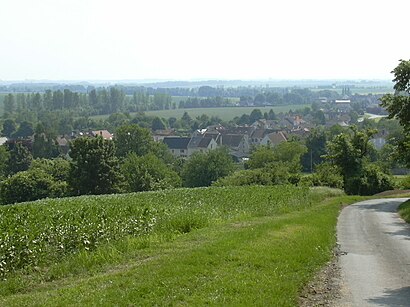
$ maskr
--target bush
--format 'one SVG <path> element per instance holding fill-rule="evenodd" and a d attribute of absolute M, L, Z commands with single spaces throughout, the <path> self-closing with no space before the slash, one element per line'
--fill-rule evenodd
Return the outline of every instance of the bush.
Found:
<path fill-rule="evenodd" d="M 394 187 L 393 181 L 391 179 L 387 174 L 383 173 L 377 165 L 371 164 L 367 164 L 363 169 L 360 175 L 349 178 L 345 178 L 345 191 L 347 194 L 358 195 L 371 195 L 385 191 L 393 189 Z"/>
<path fill-rule="evenodd" d="M 125 177 L 126 183 L 128 187 L 128 191 L 133 192 L 159 190 L 173 188 L 181 186 L 181 180 L 177 173 L 169 167 L 161 160 L 151 153 L 145 156 L 139 157 L 134 153 L 130 153 L 122 165 L 122 171 Z"/>
<path fill-rule="evenodd" d="M 312 185 L 315 186 L 325 186 L 333 188 L 339 188 L 339 189 L 343 188 L 343 178 L 338 167 L 329 163 L 322 163 L 316 167 L 316 171 L 311 177 Z"/>
<path fill-rule="evenodd" d="M 283 163 L 277 163 L 272 163 L 264 168 L 244 170 L 238 171 L 229 176 L 220 179 L 213 184 L 216 186 L 235 186 L 258 185 L 272 185 L 285 184 L 289 183 L 289 175 L 287 166 Z"/>
<path fill-rule="evenodd" d="M 182 171 L 182 177 L 185 186 L 190 187 L 210 186 L 215 181 L 232 173 L 234 169 L 234 163 L 227 150 L 222 148 L 203 153 L 201 152 L 197 152 L 191 156 L 189 160 L 184 165 Z"/>
<path fill-rule="evenodd" d="M 401 189 L 410 189 L 410 175 L 409 175 L 405 177 L 400 180 L 399 179 L 398 186 Z"/>
<path fill-rule="evenodd" d="M 66 186 L 58 184 L 53 180 L 52 176 L 40 170 L 34 171 L 26 171 L 20 172 L 3 181 L 0 187 L 0 198 L 3 204 L 7 204 L 21 202 L 30 201 L 48 197 L 59 196 L 63 196 L 66 190 Z"/>

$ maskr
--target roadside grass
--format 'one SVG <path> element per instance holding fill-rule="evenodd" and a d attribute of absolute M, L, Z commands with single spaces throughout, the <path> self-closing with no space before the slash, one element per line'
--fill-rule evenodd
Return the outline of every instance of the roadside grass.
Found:
<path fill-rule="evenodd" d="M 400 216 L 408 223 L 410 223 L 410 200 L 407 200 L 407 201 L 401 204 L 398 209 Z M 410 193 L 408 196 L 410 197 Z"/>
<path fill-rule="evenodd" d="M 335 233 L 338 213 L 342 205 L 364 199 L 359 197 L 341 196 L 340 191 L 319 188 L 292 199 L 289 195 L 298 193 L 296 188 L 247 187 L 243 189 L 231 189 L 234 193 L 225 198 L 218 188 L 198 189 L 192 192 L 191 206 L 197 207 L 199 201 L 208 209 L 217 209 L 202 196 L 195 200 L 194 196 L 204 190 L 215 205 L 219 205 L 219 198 L 228 203 L 221 209 L 230 211 L 228 215 L 208 220 L 208 223 L 184 233 L 177 231 L 161 231 L 146 236 L 128 237 L 101 246 L 92 252 L 81 251 L 45 268 L 36 268 L 23 274 L 19 272 L 0 283 L 0 305 L 14 306 L 27 305 L 116 305 L 123 306 L 136 305 L 140 306 L 163 305 L 262 305 L 295 306 L 301 289 L 331 257 L 336 238 Z M 251 207 L 245 212 L 240 204 L 244 192 L 252 198 L 245 205 Z M 277 194 L 282 189 L 289 201 L 284 201 Z M 231 194 L 225 188 L 224 193 Z M 169 196 L 163 200 L 173 198 Z"/>
<path fill-rule="evenodd" d="M 217 116 L 225 121 L 233 120 L 232 119 L 237 116 L 241 116 L 244 114 L 249 114 L 255 109 L 260 109 L 262 113 L 269 112 L 271 108 L 275 113 L 286 112 L 293 110 L 302 109 L 306 107 L 310 107 L 312 104 L 302 104 L 298 105 L 269 106 L 263 107 L 230 107 L 208 108 L 194 108 L 163 110 L 146 111 L 145 114 L 152 116 L 157 116 L 161 118 L 167 118 L 174 117 L 179 119 L 183 116 L 184 112 L 187 112 L 191 118 L 195 118 L 204 114 L 210 116 Z M 98 115 L 94 116 L 89 117 L 96 120 L 105 120 L 110 115 Z M 132 113 L 129 115 L 133 116 L 138 113 Z"/>

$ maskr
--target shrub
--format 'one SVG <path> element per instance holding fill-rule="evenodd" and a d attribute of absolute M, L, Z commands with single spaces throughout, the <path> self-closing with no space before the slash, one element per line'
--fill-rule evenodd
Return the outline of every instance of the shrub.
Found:
<path fill-rule="evenodd" d="M 20 172 L 3 181 L 0 187 L 0 197 L 3 204 L 7 204 L 19 202 L 31 201 L 56 195 L 57 196 L 64 194 L 64 188 L 55 184 L 53 178 L 48 174 L 40 170 L 34 171 L 26 171 Z"/>
<path fill-rule="evenodd" d="M 130 153 L 122 165 L 122 171 L 125 177 L 128 188 L 128 191 L 133 192 L 143 191 L 160 190 L 172 188 L 181 186 L 181 180 L 177 173 L 169 167 L 161 160 L 151 153 L 145 156 L 139 157 L 134 153 Z"/>
<path fill-rule="evenodd" d="M 213 184 L 216 186 L 235 186 L 258 185 L 274 185 L 285 184 L 289 183 L 289 174 L 288 169 L 285 163 L 275 162 L 277 163 L 271 163 L 264 168 L 244 170 L 238 171 L 229 176 L 220 179 Z"/>
<path fill-rule="evenodd" d="M 329 163 L 322 163 L 316 167 L 316 171 L 312 176 L 311 178 L 313 186 L 327 186 L 333 188 L 343 188 L 343 178 L 338 167 Z"/>
<path fill-rule="evenodd" d="M 363 169 L 360 175 L 351 177 L 345 178 L 345 190 L 347 194 L 364 195 L 371 195 L 388 190 L 390 190 L 394 188 L 393 182 L 390 177 L 386 174 L 382 172 L 378 166 L 373 164 L 367 164 Z"/>

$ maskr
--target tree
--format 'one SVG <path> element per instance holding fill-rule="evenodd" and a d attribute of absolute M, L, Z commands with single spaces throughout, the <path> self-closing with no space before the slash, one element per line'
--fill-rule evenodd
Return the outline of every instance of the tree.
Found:
<path fill-rule="evenodd" d="M 183 165 L 182 176 L 184 185 L 188 187 L 193 187 L 208 186 L 210 185 L 219 178 L 224 177 L 233 172 L 234 168 L 234 163 L 227 150 L 222 148 L 216 150 L 212 150 L 206 153 L 198 152 L 192 155 L 188 161 Z"/>
<path fill-rule="evenodd" d="M 70 163 L 70 172 L 68 182 L 72 190 L 75 195 L 90 194 L 102 194 L 115 193 L 120 191 L 121 178 L 119 170 L 119 162 L 115 155 L 115 143 L 109 140 L 106 140 L 99 136 L 94 138 L 84 137 L 75 139 L 70 145 L 70 156 L 72 160 Z"/>
<path fill-rule="evenodd" d="M 43 125 L 39 123 L 36 128 L 36 130 L 34 136 L 33 148 L 32 150 L 34 159 L 35 158 L 52 158 L 58 156 L 59 152 L 58 147 L 56 143 L 51 137 L 51 136 L 47 134 L 46 130 Z"/>
<path fill-rule="evenodd" d="M 359 131 L 353 126 L 350 133 L 344 133 L 336 136 L 332 141 L 328 143 L 326 159 L 339 168 L 340 172 L 343 177 L 343 183 L 346 193 L 353 194 L 367 195 L 379 192 L 392 187 L 391 183 L 386 176 L 378 166 L 372 165 L 369 161 L 369 157 L 371 146 L 369 140 L 377 131 L 369 129 L 363 131 Z"/>
<path fill-rule="evenodd" d="M 13 135 L 12 134 L 16 131 L 16 124 L 14 120 L 10 119 L 6 119 L 3 123 L 3 125 L 2 134 L 9 138 Z"/>
<path fill-rule="evenodd" d="M 153 131 L 158 130 L 164 130 L 166 127 L 162 119 L 158 117 L 155 117 L 152 122 L 152 126 L 151 127 Z"/>
<path fill-rule="evenodd" d="M 6 176 L 7 172 L 7 165 L 9 158 L 9 151 L 8 151 L 6 146 L 2 145 L 0 147 L 0 179 L 1 181 L 2 177 Z"/>
<path fill-rule="evenodd" d="M 393 82 L 395 82 L 394 88 L 396 93 L 384 95 L 382 99 L 382 105 L 388 110 L 390 118 L 397 118 L 402 126 L 404 127 L 404 134 L 403 138 L 399 143 L 398 149 L 403 160 L 410 168 L 410 61 L 400 60 L 399 64 L 392 72 L 394 76 Z"/>
<path fill-rule="evenodd" d="M 148 129 L 140 127 L 136 124 L 122 126 L 117 129 L 115 136 L 115 141 L 117 156 L 120 157 L 126 157 L 129 153 L 133 152 L 140 156 L 148 154 L 152 149 L 154 141 Z"/>
<path fill-rule="evenodd" d="M 260 109 L 253 109 L 253 110 L 250 115 L 249 118 L 249 122 L 252 123 L 253 123 L 258 120 L 263 118 L 263 115 Z"/>
<path fill-rule="evenodd" d="M 277 161 L 277 159 L 273 151 L 272 147 L 268 146 L 259 146 L 254 150 L 253 150 L 251 154 L 248 162 L 246 163 L 246 167 L 250 169 L 256 169 L 265 167 L 268 164 Z"/>
<path fill-rule="evenodd" d="M 54 190 L 54 182 L 51 176 L 40 170 L 33 171 L 26 171 L 20 172 L 12 176 L 1 183 L 0 190 L 0 198 L 2 203 L 6 204 L 30 201 L 52 196 L 62 196 L 60 195 L 55 195 Z"/>
<path fill-rule="evenodd" d="M 34 132 L 32 123 L 25 121 L 24 121 L 20 123 L 20 125 L 18 129 L 13 135 L 14 138 L 26 138 L 32 136 Z"/>
<path fill-rule="evenodd" d="M 7 173 L 8 175 L 12 175 L 18 172 L 28 170 L 32 160 L 32 156 L 28 149 L 20 143 L 15 143 L 9 150 L 9 157 L 7 163 Z"/>
<path fill-rule="evenodd" d="M 178 187 L 181 185 L 181 179 L 175 171 L 170 168 L 161 160 L 152 154 L 139 157 L 135 153 L 131 153 L 126 158 L 123 163 L 121 168 L 127 184 L 127 190 L 130 192 L 149 191 L 154 190 L 160 190 Z"/>
<path fill-rule="evenodd" d="M 325 131 L 322 129 L 313 129 L 310 135 L 307 137 L 306 142 L 307 152 L 303 155 L 302 160 L 304 170 L 308 171 L 312 171 L 315 165 L 318 165 L 323 162 L 322 156 L 326 154 L 326 147 L 327 137 Z"/>
<path fill-rule="evenodd" d="M 15 112 L 16 108 L 14 96 L 13 94 L 9 94 L 4 97 L 4 112 L 9 114 L 13 114 Z"/>

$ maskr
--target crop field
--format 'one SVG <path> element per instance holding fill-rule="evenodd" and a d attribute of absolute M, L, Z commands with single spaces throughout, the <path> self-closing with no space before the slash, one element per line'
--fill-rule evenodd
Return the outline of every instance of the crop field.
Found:
<path fill-rule="evenodd" d="M 233 107 L 211 108 L 201 108 L 183 109 L 167 110 L 151 111 L 147 111 L 146 114 L 166 118 L 174 117 L 178 119 L 186 112 L 193 118 L 205 114 L 209 116 L 217 116 L 226 121 L 232 120 L 234 117 L 243 115 L 244 114 L 249 114 L 255 109 L 260 109 L 262 113 L 267 112 L 271 109 L 276 113 L 284 112 L 288 112 L 290 110 L 302 109 L 306 107 L 310 107 L 310 104 L 304 104 L 300 105 L 273 106 L 261 107 Z"/>
<path fill-rule="evenodd" d="M 178 119 L 186 112 L 193 118 L 205 114 L 209 116 L 217 116 L 223 120 L 226 121 L 232 120 L 234 117 L 243 115 L 244 114 L 249 114 L 255 109 L 260 109 L 262 113 L 269 112 L 271 108 L 275 113 L 286 112 L 293 110 L 302 109 L 306 107 L 310 107 L 310 104 L 303 104 L 299 105 L 288 105 L 278 106 L 256 107 L 231 107 L 209 108 L 191 108 L 164 110 L 146 111 L 145 114 L 152 116 L 157 116 L 162 118 L 166 118 L 174 117 Z M 106 119 L 110 115 L 98 115 L 94 116 L 89 117 L 96 120 Z M 137 114 L 135 113 L 131 113 L 131 117 Z"/>
<path fill-rule="evenodd" d="M 134 194 L 94 196 L 50 200 L 0 207 L 0 254 L 1 260 L 0 305 L 10 306 L 33 305 L 94 305 L 99 304 L 128 306 L 177 305 L 268 305 L 295 306 L 301 289 L 324 263 L 330 259 L 335 241 L 335 227 L 341 204 L 351 202 L 358 198 L 346 197 L 340 190 L 303 188 L 290 186 L 258 187 L 249 187 L 184 189 Z"/>

